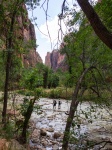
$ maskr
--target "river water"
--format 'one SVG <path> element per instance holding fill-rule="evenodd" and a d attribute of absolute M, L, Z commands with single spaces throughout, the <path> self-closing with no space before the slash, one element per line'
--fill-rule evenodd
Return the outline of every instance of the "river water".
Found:
<path fill-rule="evenodd" d="M 31 117 L 32 119 L 35 123 L 35 131 L 40 131 L 41 129 L 45 129 L 47 134 L 45 135 L 47 136 L 38 137 L 36 137 L 41 139 L 37 140 L 33 140 L 33 135 L 30 141 L 30 143 L 31 147 L 36 149 L 36 145 L 38 150 L 44 149 L 47 150 L 56 150 L 61 149 L 62 143 L 63 133 L 65 128 L 66 122 L 68 116 L 65 112 L 69 111 L 70 105 L 70 101 L 65 100 L 61 99 L 62 103 L 61 105 L 61 109 L 58 109 L 58 105 L 57 105 L 55 110 L 53 110 L 53 99 L 43 98 L 41 98 L 36 104 L 40 105 L 41 109 L 38 113 L 34 112 Z M 78 139 L 77 146 L 79 150 L 84 149 L 80 146 L 86 144 L 86 140 L 97 142 L 106 141 L 112 142 L 112 111 L 110 110 L 109 109 L 109 114 L 107 108 L 105 110 L 102 106 L 102 108 L 97 108 L 95 104 L 94 105 L 89 103 L 84 103 L 80 105 L 79 104 L 77 114 L 74 120 L 75 125 L 72 128 L 75 135 L 74 137 Z M 55 132 L 59 132 L 62 136 L 56 139 L 54 138 L 54 134 Z M 105 148 L 102 149 L 112 149 L 112 145 L 111 144 L 107 144 Z M 100 148 L 101 144 L 99 145 L 94 146 L 94 148 L 89 148 L 96 150 Z M 74 141 L 73 139 L 70 145 L 75 150 L 74 145 Z M 53 130 L 52 132 L 47 131 L 48 128 L 52 128 Z M 57 98 L 57 104 L 59 100 Z"/>

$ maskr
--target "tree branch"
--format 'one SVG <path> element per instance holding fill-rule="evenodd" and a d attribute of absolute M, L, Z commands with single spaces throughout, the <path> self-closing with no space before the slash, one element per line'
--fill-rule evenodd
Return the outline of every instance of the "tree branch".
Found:
<path fill-rule="evenodd" d="M 93 8 L 88 1 L 89 0 L 77 0 L 78 3 L 85 14 L 94 30 L 97 35 L 102 41 L 103 42 L 111 49 L 112 49 L 112 35 L 107 29 L 101 21 L 99 17 L 96 12 L 95 12 Z"/>

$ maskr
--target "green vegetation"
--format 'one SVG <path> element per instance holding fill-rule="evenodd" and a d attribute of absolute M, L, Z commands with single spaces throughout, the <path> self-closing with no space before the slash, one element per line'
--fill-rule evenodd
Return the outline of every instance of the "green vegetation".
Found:
<path fill-rule="evenodd" d="M 28 134 L 27 130 L 30 118 L 32 113 L 35 109 L 39 110 L 39 105 L 35 106 L 35 102 L 39 100 L 40 97 L 57 98 L 62 99 L 71 100 L 71 105 L 70 110 L 65 129 L 63 141 L 63 150 L 67 150 L 69 143 L 75 141 L 77 145 L 78 140 L 74 136 L 75 132 L 70 130 L 72 127 L 76 127 L 80 128 L 80 124 L 79 116 L 76 114 L 78 105 L 84 102 L 88 102 L 92 103 L 97 104 L 98 107 L 111 107 L 112 101 L 112 96 L 111 92 L 112 88 L 112 51 L 110 51 L 111 44 L 108 45 L 108 40 L 111 43 L 110 39 L 107 39 L 105 43 L 100 35 L 100 39 L 96 36 L 100 34 L 96 30 L 92 24 L 91 19 L 86 11 L 85 15 L 81 10 L 74 10 L 64 9 L 65 14 L 62 13 L 61 19 L 65 17 L 69 14 L 73 17 L 67 24 L 71 30 L 70 34 L 65 35 L 61 44 L 60 49 L 60 53 L 65 54 L 66 64 L 68 65 L 68 69 L 64 73 L 60 70 L 54 71 L 43 64 L 39 63 L 34 67 L 24 68 L 20 55 L 28 53 L 31 49 L 36 47 L 35 41 L 25 42 L 22 36 L 16 33 L 20 27 L 18 24 L 17 18 L 21 15 L 24 16 L 27 14 L 22 6 L 24 1 L 30 8 L 34 3 L 37 7 L 40 1 L 32 1 L 14 0 L 11 2 L 7 0 L 0 3 L 0 29 L 1 32 L 0 41 L 0 90 L 4 93 L 0 100 L 0 111 L 2 114 L 0 121 L 1 129 L 0 127 L 1 137 L 9 139 L 17 136 L 18 141 L 23 144 L 28 141 Z M 107 28 L 107 33 L 111 32 L 112 28 L 112 19 L 111 2 L 108 0 L 104 0 L 101 5 L 97 4 L 93 6 L 96 11 L 99 15 L 104 24 Z M 89 123 L 93 123 L 89 116 L 94 109 L 92 106 L 87 114 L 83 111 L 81 112 L 88 121 Z M 15 101 L 17 93 L 23 95 L 22 103 L 17 106 Z M 19 118 L 16 117 L 15 111 L 19 111 Z M 82 0 L 77 0 L 81 7 L 85 3 L 80 3 Z M 91 26 L 86 17 L 86 15 L 91 23 Z M 10 101 L 12 101 L 12 105 L 10 107 Z M 79 26 L 76 30 L 75 25 Z M 74 117 L 76 117 L 76 121 L 74 122 Z M 22 23 L 27 26 L 27 23 Z M 11 108 L 14 110 L 11 113 Z M 101 31 L 104 38 L 103 31 Z M 20 121 L 19 125 L 16 124 Z M 10 90 L 11 94 L 8 94 Z M 83 10 L 86 8 L 84 6 Z"/>

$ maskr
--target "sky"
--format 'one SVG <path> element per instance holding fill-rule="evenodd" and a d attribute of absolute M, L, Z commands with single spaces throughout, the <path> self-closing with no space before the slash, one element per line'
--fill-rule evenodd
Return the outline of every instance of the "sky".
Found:
<path fill-rule="evenodd" d="M 48 6 L 48 10 L 47 15 L 48 13 L 47 22 L 47 26 L 46 23 L 46 17 L 44 9 L 45 9 L 46 11 L 47 10 L 47 6 L 46 2 L 43 6 L 44 8 L 41 7 L 44 1 L 45 0 L 41 0 L 40 6 L 39 6 L 34 10 L 33 11 L 33 15 L 34 19 L 36 17 L 35 23 L 33 21 L 33 24 L 37 24 L 38 28 L 35 25 L 36 39 L 37 45 L 40 45 L 37 48 L 37 50 L 41 57 L 44 63 L 45 59 L 45 57 L 47 53 L 47 52 L 51 52 L 53 49 L 57 49 L 57 42 L 59 42 L 58 37 L 59 26 L 58 23 L 58 14 L 62 13 L 61 12 L 61 9 L 63 1 L 64 0 L 49 0 Z M 67 29 L 64 22 L 62 22 L 62 27 L 64 35 L 65 34 L 67 33 Z M 72 6 L 72 4 L 73 0 L 67 0 L 68 4 Z M 29 17 L 30 19 L 32 15 L 32 11 L 28 11 Z M 60 35 L 60 41 L 61 39 L 61 33 Z M 48 31 L 47 29 L 48 26 Z M 48 33 L 49 30 L 49 35 Z M 52 46 L 51 44 L 52 41 Z M 49 36 L 50 33 L 50 37 Z M 51 37 L 51 39 L 49 38 Z"/>
<path fill-rule="evenodd" d="M 36 23 L 38 27 L 35 26 L 36 37 L 36 41 L 38 46 L 36 50 L 40 55 L 44 63 L 45 61 L 45 57 L 47 53 L 47 52 L 51 52 L 53 49 L 57 49 L 60 44 L 62 40 L 61 32 L 59 32 L 60 38 L 58 38 L 58 33 L 60 26 L 58 24 L 58 14 L 62 13 L 61 12 L 61 9 L 63 1 L 64 0 L 40 0 L 40 6 L 33 10 L 33 17 L 36 18 L 35 22 L 31 22 L 34 24 Z M 68 31 L 66 27 L 65 22 L 68 20 L 70 20 L 70 17 L 65 19 L 61 24 L 64 35 L 68 33 Z M 66 0 L 67 3 L 65 4 L 70 8 L 72 8 L 73 4 L 76 3 L 76 0 Z M 32 11 L 28 11 L 29 17 L 30 18 L 32 18 Z M 75 5 L 75 9 L 78 10 L 81 8 L 77 5 L 76 7 Z M 47 26 L 46 23 L 46 16 L 45 12 L 47 9 Z M 91 2 L 97 2 L 97 0 L 88 0 Z M 48 10 L 47 7 L 47 1 L 49 2 L 48 5 Z M 43 3 L 43 7 L 42 9 L 42 5 Z M 49 35 L 48 33 L 49 30 Z M 48 26 L 48 30 L 47 28 Z M 49 36 L 50 34 L 50 38 Z M 58 45 L 57 43 L 58 41 Z"/>

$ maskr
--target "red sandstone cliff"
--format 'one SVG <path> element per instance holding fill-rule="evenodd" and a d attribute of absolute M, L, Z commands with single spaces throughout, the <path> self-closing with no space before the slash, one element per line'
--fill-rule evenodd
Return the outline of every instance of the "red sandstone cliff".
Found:
<path fill-rule="evenodd" d="M 67 66 L 65 60 L 65 55 L 60 54 L 60 51 L 58 50 L 54 50 L 50 53 L 51 52 L 47 52 L 47 54 L 45 58 L 45 65 L 54 70 L 55 71 L 60 68 L 61 69 L 64 71 L 67 70 L 68 67 Z"/>
<path fill-rule="evenodd" d="M 23 6 L 26 11 L 26 16 L 24 17 L 25 16 L 21 16 L 18 20 L 18 21 L 20 25 L 21 23 L 23 36 L 24 42 L 28 43 L 27 42 L 33 41 L 34 44 L 35 45 L 30 48 L 32 49 L 29 49 L 27 54 L 22 55 L 22 60 L 25 67 L 27 67 L 31 66 L 31 67 L 35 66 L 38 62 L 42 63 L 42 60 L 39 54 L 36 50 L 36 38 L 34 26 L 28 18 L 28 15 L 25 5 Z"/>
<path fill-rule="evenodd" d="M 25 5 L 23 5 L 23 7 L 26 13 L 25 16 L 22 15 L 17 18 L 17 21 L 19 25 L 19 30 L 17 31 L 18 37 L 22 38 L 24 43 L 24 44 L 28 45 L 28 43 L 33 43 L 33 46 L 29 46 L 29 48 L 27 45 L 26 52 L 26 53 L 21 55 L 23 64 L 26 67 L 32 66 L 31 67 L 35 66 L 38 62 L 42 63 L 42 60 L 39 54 L 36 50 L 36 38 L 34 26 L 28 18 L 28 15 L 27 10 Z"/>

